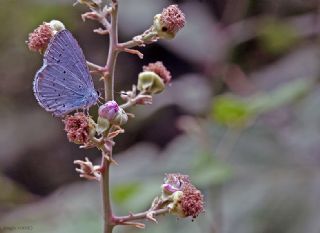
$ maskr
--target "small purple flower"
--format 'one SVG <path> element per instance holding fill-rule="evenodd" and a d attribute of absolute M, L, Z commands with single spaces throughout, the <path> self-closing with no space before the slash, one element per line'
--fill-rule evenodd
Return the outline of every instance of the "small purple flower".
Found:
<path fill-rule="evenodd" d="M 169 194 L 171 194 L 177 191 L 179 191 L 179 189 L 170 184 L 163 184 L 162 187 L 163 191 Z"/>
<path fill-rule="evenodd" d="M 115 101 L 109 101 L 99 107 L 99 116 L 103 118 L 107 119 L 111 121 L 116 117 L 120 109 L 118 105 Z"/>

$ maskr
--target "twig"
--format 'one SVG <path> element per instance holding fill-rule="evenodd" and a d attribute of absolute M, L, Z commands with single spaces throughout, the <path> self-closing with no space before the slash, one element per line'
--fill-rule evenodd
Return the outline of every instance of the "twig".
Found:
<path fill-rule="evenodd" d="M 150 219 L 149 214 L 150 214 L 150 210 L 140 213 L 132 214 L 130 214 L 126 216 L 115 216 L 113 217 L 113 221 L 114 221 L 116 225 L 123 225 L 127 222 L 133 221 L 135 220 L 146 219 Z M 154 210 L 152 211 L 152 215 L 153 217 L 161 215 L 168 213 L 169 213 L 169 208 L 164 208 L 162 209 Z"/>

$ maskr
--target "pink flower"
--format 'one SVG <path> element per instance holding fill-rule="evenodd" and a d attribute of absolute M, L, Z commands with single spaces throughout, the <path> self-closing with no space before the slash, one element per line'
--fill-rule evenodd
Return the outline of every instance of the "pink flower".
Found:
<path fill-rule="evenodd" d="M 82 112 L 78 112 L 73 115 L 68 115 L 63 121 L 65 124 L 65 131 L 67 132 L 67 136 L 70 142 L 73 142 L 77 144 L 88 144 L 90 141 L 90 136 L 89 138 L 91 125 L 90 118 L 83 113 Z"/>
<path fill-rule="evenodd" d="M 143 71 L 150 71 L 156 73 L 163 81 L 166 84 L 170 82 L 172 78 L 171 74 L 163 64 L 161 61 L 158 61 L 154 63 L 150 63 L 146 66 L 143 66 Z"/>
<path fill-rule="evenodd" d="M 30 50 L 38 52 L 42 52 L 41 53 L 45 51 L 50 41 L 54 34 L 53 30 L 48 23 L 44 23 L 37 28 L 31 33 L 29 34 L 29 38 L 27 43 Z"/>
<path fill-rule="evenodd" d="M 178 5 L 171 5 L 166 8 L 164 8 L 161 14 L 160 18 L 160 22 L 162 26 L 162 30 L 171 33 L 175 34 L 185 26 L 186 21 L 184 13 L 179 9 Z"/>

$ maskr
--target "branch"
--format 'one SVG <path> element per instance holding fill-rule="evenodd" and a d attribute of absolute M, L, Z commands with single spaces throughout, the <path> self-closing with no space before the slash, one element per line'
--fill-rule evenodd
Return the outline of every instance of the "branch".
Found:
<path fill-rule="evenodd" d="M 119 106 L 123 109 L 125 109 L 133 106 L 137 104 L 147 105 L 148 104 L 152 104 L 152 96 L 147 94 L 145 94 L 142 92 L 136 96 L 136 97 L 128 99 L 127 102 Z"/>
<path fill-rule="evenodd" d="M 169 208 L 161 208 L 163 209 L 153 210 L 150 211 L 150 210 L 140 213 L 134 214 L 130 214 L 126 216 L 114 216 L 113 219 L 115 225 L 128 225 L 127 223 L 135 220 L 146 219 L 151 219 L 156 216 L 163 215 L 167 213 L 169 213 Z"/>
<path fill-rule="evenodd" d="M 105 68 L 103 67 L 88 61 L 86 62 L 88 67 L 90 71 L 91 72 L 95 73 L 96 72 L 103 74 L 105 72 Z"/>
<path fill-rule="evenodd" d="M 158 34 L 152 30 L 152 26 L 151 28 L 147 30 L 141 35 L 135 37 L 131 40 L 123 43 L 119 43 L 118 45 L 120 49 L 121 47 L 124 52 L 125 49 L 129 49 L 138 46 L 144 46 L 147 44 L 149 44 L 155 42 L 159 39 Z"/>

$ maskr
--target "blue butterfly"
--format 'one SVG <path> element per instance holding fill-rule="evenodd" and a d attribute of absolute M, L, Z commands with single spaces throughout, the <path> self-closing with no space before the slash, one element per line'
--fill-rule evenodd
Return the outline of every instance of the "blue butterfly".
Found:
<path fill-rule="evenodd" d="M 76 40 L 68 30 L 62 30 L 54 35 L 50 42 L 44 55 L 44 60 L 43 65 L 36 74 L 33 84 L 33 88 L 34 94 L 40 106 L 57 117 L 62 117 L 71 112 L 78 109 L 87 109 L 98 101 L 99 96 L 94 87 L 93 82 L 82 51 Z"/>

